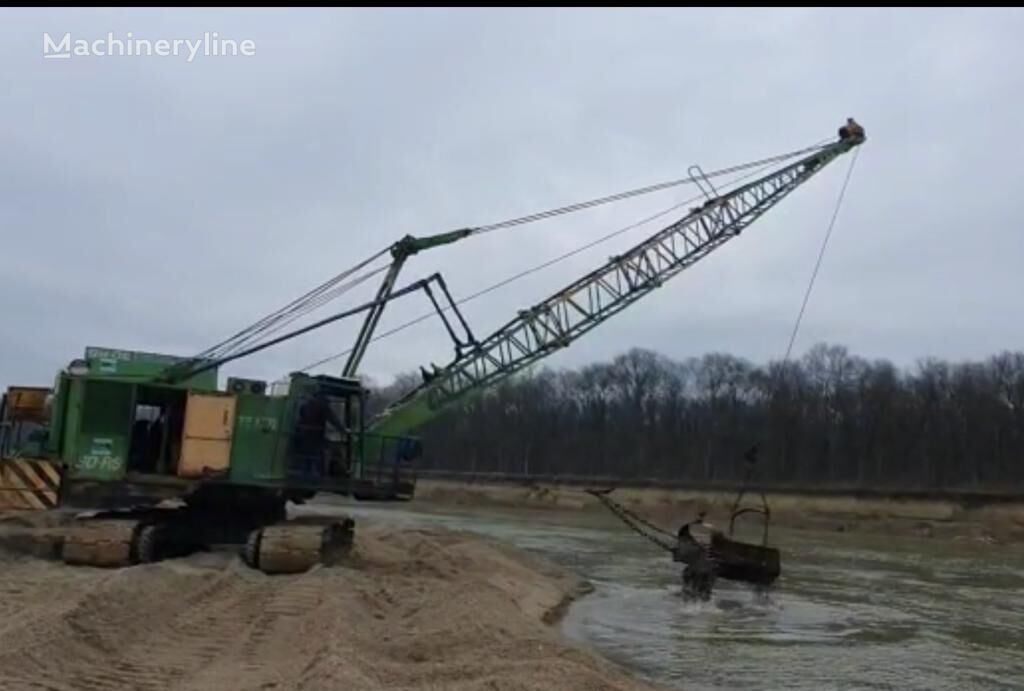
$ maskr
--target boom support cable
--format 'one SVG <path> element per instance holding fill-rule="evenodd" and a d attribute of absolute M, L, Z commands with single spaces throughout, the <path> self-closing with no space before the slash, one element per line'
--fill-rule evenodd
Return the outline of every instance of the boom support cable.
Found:
<path fill-rule="evenodd" d="M 384 249 L 352 267 L 342 272 L 274 312 L 270 313 L 254 323 L 231 336 L 199 353 L 193 359 L 211 359 L 236 350 L 255 336 L 265 331 L 310 303 L 327 295 L 332 295 L 331 299 L 347 291 L 351 286 L 338 286 L 342 281 L 376 261 L 387 253 L 389 249 Z"/>
<path fill-rule="evenodd" d="M 689 176 L 594 199 L 546 211 L 483 226 L 472 228 L 472 234 L 484 233 L 529 223 L 610 203 L 671 188 L 685 184 L 700 183 L 708 178 L 722 176 L 752 168 L 770 165 L 810 153 L 823 147 L 823 141 L 814 145 L 795 151 L 747 163 L 716 170 L 699 176 Z"/>
<path fill-rule="evenodd" d="M 361 275 L 343 284 L 297 308 L 282 315 L 272 323 L 267 325 L 248 337 L 233 344 L 231 348 L 226 351 L 222 351 L 221 356 L 237 352 L 245 347 L 263 342 L 270 336 L 302 317 L 308 314 L 368 280 L 388 269 L 388 264 L 373 270 Z"/>
<path fill-rule="evenodd" d="M 392 264 L 383 266 L 345 283 L 343 281 L 395 249 L 398 244 L 383 250 L 336 276 L 251 325 L 194 356 L 193 361 L 220 359 L 239 352 L 256 343 L 264 342 L 269 335 L 336 298 L 375 275 L 387 270 Z M 708 178 L 726 175 L 752 168 L 758 169 L 821 149 L 824 143 L 820 143 L 787 153 L 739 165 L 635 189 L 496 223 L 465 229 L 463 237 L 521 225 L 691 183 L 708 182 Z M 599 239 L 540 266 L 528 270 L 461 300 L 457 304 L 473 299 L 595 245 L 619 234 L 679 208 L 680 204 L 645 220 Z M 314 367 L 351 352 L 351 350 L 309 366 Z M 425 315 L 401 327 L 405 328 L 432 315 Z M 397 329 L 372 339 L 376 340 L 397 331 Z"/>
<path fill-rule="evenodd" d="M 420 289 L 429 290 L 429 283 L 440 279 L 440 274 L 435 274 L 414 282 L 385 296 L 362 304 L 358 306 L 335 314 L 270 340 L 235 353 L 205 362 L 190 361 L 174 365 L 166 371 L 164 376 L 172 379 L 181 380 L 190 378 L 233 361 L 261 351 L 278 344 L 355 315 Z"/>
<path fill-rule="evenodd" d="M 604 243 L 627 232 L 634 230 L 680 209 L 701 199 L 704 195 L 696 195 L 628 225 L 608 233 L 578 247 L 539 264 L 519 272 L 455 301 L 454 306 L 462 305 L 570 258 L 580 253 Z M 428 312 L 399 325 L 374 337 L 370 342 L 375 342 L 391 336 L 433 317 L 434 312 Z M 351 349 L 330 355 L 303 367 L 300 371 L 309 371 L 345 356 L 351 353 Z M 766 159 L 755 169 L 731 181 L 732 186 L 761 173 L 778 161 Z M 447 306 L 441 309 L 445 311 L 453 308 Z M 806 150 L 814 150 L 818 146 Z"/>

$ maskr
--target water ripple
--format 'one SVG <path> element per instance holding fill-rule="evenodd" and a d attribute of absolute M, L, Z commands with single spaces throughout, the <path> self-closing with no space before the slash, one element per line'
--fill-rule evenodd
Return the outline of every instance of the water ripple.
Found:
<path fill-rule="evenodd" d="M 736 584 L 719 582 L 710 603 L 685 602 L 679 595 L 679 567 L 617 524 L 590 516 L 530 512 L 471 512 L 439 514 L 388 510 L 415 523 L 428 521 L 489 534 L 538 552 L 574 570 L 595 583 L 595 592 L 572 607 L 563 625 L 566 633 L 655 681 L 691 691 L 782 689 L 788 691 L 886 689 L 933 691 L 1024 689 L 1024 550 L 935 540 L 775 530 L 774 541 L 782 551 L 783 577 L 766 597 Z"/>

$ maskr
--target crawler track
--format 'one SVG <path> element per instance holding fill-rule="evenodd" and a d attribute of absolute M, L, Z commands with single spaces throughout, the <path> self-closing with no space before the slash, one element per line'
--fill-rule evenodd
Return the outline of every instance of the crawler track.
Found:
<path fill-rule="evenodd" d="M 344 516 L 316 521 L 286 521 L 262 527 L 227 531 L 231 536 L 226 546 L 223 541 L 224 532 L 216 521 L 168 511 L 136 517 L 132 516 L 77 519 L 55 531 L 60 537 L 56 551 L 67 565 L 118 568 L 161 561 L 166 558 L 186 556 L 214 543 L 241 555 L 246 564 L 267 574 L 293 574 L 307 571 L 317 565 L 336 566 L 351 552 L 354 543 L 355 523 L 350 517 Z"/>

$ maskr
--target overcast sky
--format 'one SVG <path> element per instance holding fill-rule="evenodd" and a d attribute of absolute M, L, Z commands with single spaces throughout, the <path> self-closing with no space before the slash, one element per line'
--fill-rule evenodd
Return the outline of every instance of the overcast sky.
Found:
<path fill-rule="evenodd" d="M 0 258 L 0 384 L 45 384 L 87 345 L 187 354 L 197 352 L 406 234 L 423 235 L 490 222 L 681 176 L 695 162 L 709 170 L 796 149 L 833 135 L 848 115 L 868 130 L 796 347 L 800 353 L 817 341 L 845 344 L 858 354 L 912 364 L 918 357 L 975 358 L 1024 345 L 1021 126 L 1024 121 L 1024 14 L 1018 10 L 406 10 L 5 10 L 0 21 Z M 850 160 L 848 155 L 802 187 L 740 237 L 547 362 L 564 367 L 609 358 L 634 345 L 678 358 L 724 350 L 759 362 L 782 354 Z M 478 237 L 410 259 L 402 283 L 441 270 L 456 296 L 465 295 L 689 197 L 695 190 L 683 188 L 588 212 Z M 655 224 L 626 234 L 467 305 L 464 311 L 479 335 L 658 229 Z M 43 57 L 43 36 L 82 38 L 198 39 L 206 32 L 256 45 L 254 56 Z M 363 369 L 379 381 L 428 361 L 445 364 L 452 354 L 441 323 L 432 320 L 372 345 Z M 350 346 L 358 325 L 348 321 L 234 365 L 227 372 L 271 379 Z M 382 331 L 430 308 L 424 296 L 409 296 L 386 311 Z M 368 283 L 336 308 L 365 299 L 376 287 Z"/>

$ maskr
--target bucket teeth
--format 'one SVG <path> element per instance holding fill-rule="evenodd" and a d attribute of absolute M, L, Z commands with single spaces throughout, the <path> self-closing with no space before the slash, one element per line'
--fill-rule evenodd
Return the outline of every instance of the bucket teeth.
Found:
<path fill-rule="evenodd" d="M 351 552 L 354 536 L 354 520 L 347 518 L 341 521 L 315 525 L 291 525 L 287 524 L 262 528 L 252 532 L 243 552 L 243 557 L 248 565 L 269 574 L 302 573 L 319 564 L 330 566 L 335 565 Z"/>

